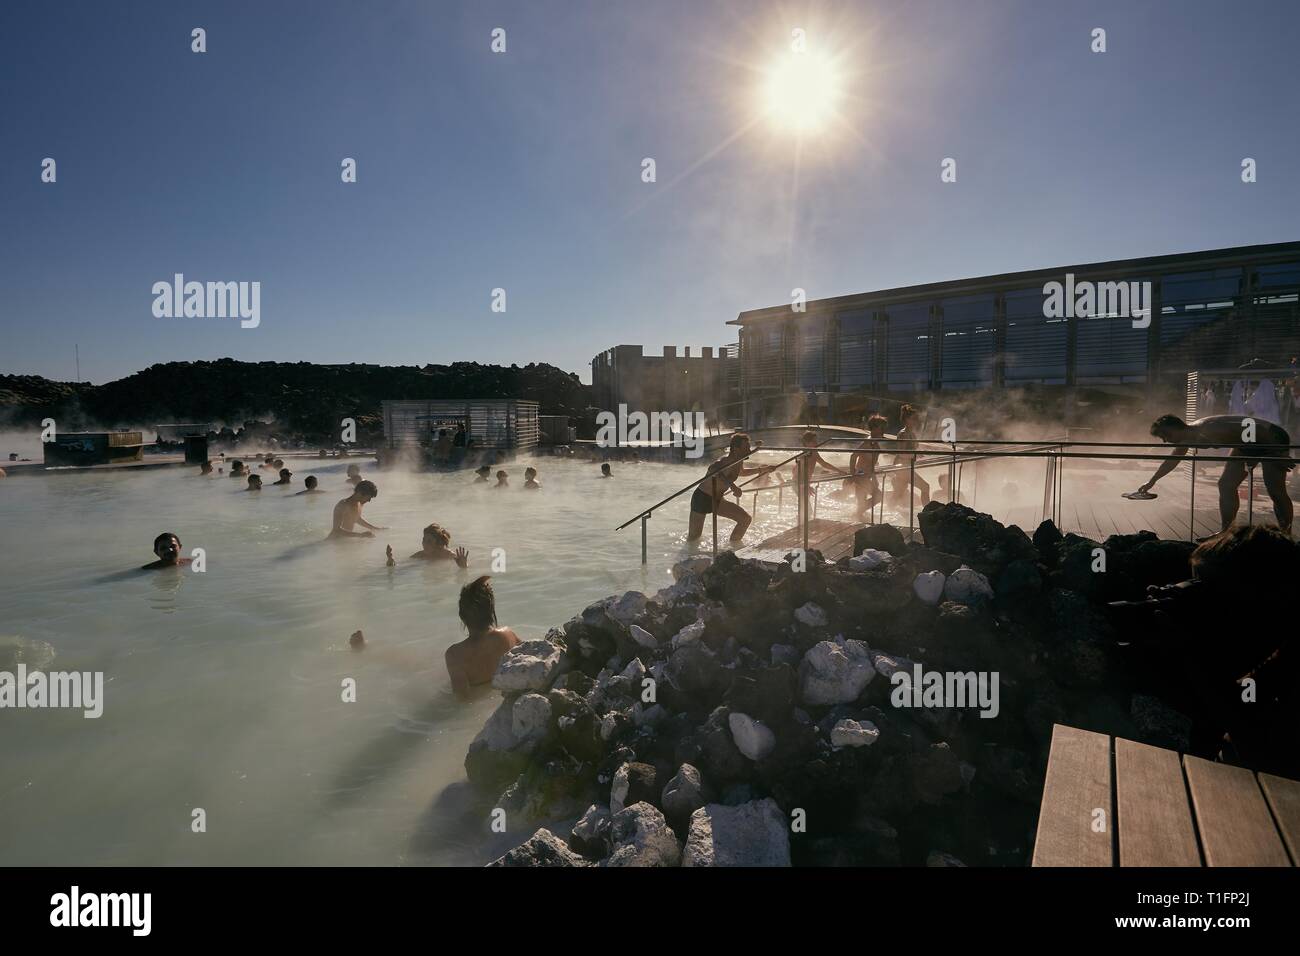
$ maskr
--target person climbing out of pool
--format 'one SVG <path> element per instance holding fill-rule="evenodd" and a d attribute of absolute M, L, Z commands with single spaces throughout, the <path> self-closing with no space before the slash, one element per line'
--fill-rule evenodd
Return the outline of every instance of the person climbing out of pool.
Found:
<path fill-rule="evenodd" d="M 476 477 L 474 481 L 475 484 L 482 483 L 488 483 L 490 478 L 492 469 L 489 465 L 482 465 L 476 469 Z"/>
<path fill-rule="evenodd" d="M 279 480 L 273 483 L 273 485 L 290 485 L 291 483 L 292 473 L 286 468 L 281 468 L 279 472 Z"/>
<path fill-rule="evenodd" d="M 317 477 L 313 475 L 309 475 L 305 480 L 305 490 L 297 493 L 297 496 L 321 493 L 321 489 L 318 488 L 318 481 Z"/>
<path fill-rule="evenodd" d="M 1230 528 L 1239 508 L 1238 488 L 1246 479 L 1248 470 L 1259 465 L 1264 486 L 1272 501 L 1279 528 L 1289 535 L 1292 529 L 1293 507 L 1287 488 L 1287 473 L 1296 466 L 1291 454 L 1289 433 L 1276 423 L 1240 415 L 1216 415 L 1186 423 L 1176 415 L 1168 414 L 1156 419 L 1149 432 L 1164 442 L 1175 445 L 1173 451 L 1157 469 L 1150 480 L 1138 489 L 1139 493 L 1146 493 L 1163 477 L 1175 469 L 1187 455 L 1189 446 L 1233 447 L 1218 482 L 1220 516 L 1223 530 Z"/>
<path fill-rule="evenodd" d="M 694 541 L 701 537 L 707 515 L 716 512 L 717 516 L 735 521 L 730 538 L 731 543 L 735 544 L 741 541 L 752 519 L 738 504 L 726 501 L 724 496 L 729 489 L 739 500 L 743 493 L 735 483 L 737 478 L 743 475 L 767 473 L 773 470 L 771 466 L 748 467 L 744 463 L 745 457 L 761 446 L 761 442 L 751 446 L 749 436 L 743 433 L 737 433 L 732 436 L 727 453 L 708 466 L 705 477 L 698 485 L 691 498 L 688 541 Z"/>
<path fill-rule="evenodd" d="M 352 485 L 356 485 L 363 480 L 359 466 L 355 464 L 349 464 L 346 470 L 347 482 Z"/>
<path fill-rule="evenodd" d="M 896 436 L 895 447 L 901 451 L 912 452 L 913 454 L 899 454 L 895 456 L 895 463 L 906 464 L 917 457 L 914 453 L 918 446 L 920 421 L 920 410 L 909 404 L 904 404 L 900 411 L 900 429 Z M 908 499 L 919 490 L 922 506 L 929 504 L 931 487 L 928 482 L 913 470 L 912 475 L 912 488 L 907 495 Z M 907 478 L 900 473 L 900 481 L 906 486 Z"/>
<path fill-rule="evenodd" d="M 468 633 L 465 639 L 449 647 L 445 653 L 445 662 L 454 693 L 461 698 L 468 697 L 471 687 L 490 683 L 501 658 L 521 641 L 511 628 L 497 626 L 494 594 L 490 584 L 490 576 L 484 575 L 463 586 L 459 599 L 459 616 Z"/>
<path fill-rule="evenodd" d="M 603 463 L 601 466 L 601 478 L 612 478 L 611 466 L 607 463 Z"/>
<path fill-rule="evenodd" d="M 496 488 L 501 488 L 508 487 L 508 474 L 504 469 L 496 471 L 497 484 L 492 487 Z"/>
<path fill-rule="evenodd" d="M 874 414 L 867 419 L 867 426 L 869 437 L 850 458 L 849 470 L 855 487 L 858 517 L 862 519 L 880 499 L 881 493 L 876 471 L 881 447 L 880 443 L 885 437 L 885 429 L 887 421 L 882 415 Z"/>
<path fill-rule="evenodd" d="M 361 480 L 356 485 L 351 495 L 341 500 L 335 505 L 333 513 L 333 526 L 329 537 L 373 537 L 373 531 L 386 530 L 386 528 L 375 526 L 365 521 L 361 514 L 362 507 L 377 497 L 378 491 L 374 483 L 368 480 Z M 358 523 L 368 530 L 360 532 L 352 530 Z"/>
<path fill-rule="evenodd" d="M 439 525 L 435 523 L 427 526 L 423 532 L 421 550 L 411 555 L 412 559 L 431 561 L 453 561 L 462 568 L 468 567 L 468 551 L 460 546 L 453 552 L 450 547 L 451 534 Z"/>
<path fill-rule="evenodd" d="M 141 570 L 150 570 L 185 566 L 193 563 L 191 558 L 181 557 L 181 542 L 175 534 L 166 531 L 155 538 L 153 550 L 158 560 L 142 566 Z"/>
<path fill-rule="evenodd" d="M 529 490 L 537 490 L 541 489 L 542 485 L 537 479 L 537 469 L 529 466 L 525 471 L 524 475 L 525 479 L 524 489 Z"/>
<path fill-rule="evenodd" d="M 201 463 L 199 476 L 211 476 L 213 472 L 213 467 L 210 460 L 206 460 Z"/>
<path fill-rule="evenodd" d="M 247 486 L 244 490 L 248 492 L 260 492 L 262 489 L 262 481 L 261 476 L 254 474 L 249 474 L 247 480 Z"/>
<path fill-rule="evenodd" d="M 815 431 L 810 430 L 803 433 L 800 444 L 809 451 L 804 459 L 805 465 L 803 473 L 804 491 L 805 495 L 809 497 L 815 496 L 816 490 L 813 481 L 815 470 L 820 466 L 839 475 L 848 476 L 848 472 L 831 464 L 816 450 L 818 445 L 817 435 Z M 797 462 L 794 474 L 796 480 L 799 473 Z"/>

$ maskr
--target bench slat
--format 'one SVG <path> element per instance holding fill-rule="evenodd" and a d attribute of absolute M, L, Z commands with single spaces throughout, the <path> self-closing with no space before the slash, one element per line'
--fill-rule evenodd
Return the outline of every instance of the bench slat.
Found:
<path fill-rule="evenodd" d="M 1200 867 L 1201 861 L 1179 753 L 1116 737 L 1115 744 L 1115 766 L 1119 865 L 1129 867 L 1167 866 L 1172 867 Z"/>
<path fill-rule="evenodd" d="M 1290 862 L 1264 798 L 1252 772 L 1243 768 L 1214 763 L 1192 756 L 1185 756 L 1184 766 L 1204 850 L 1206 864 L 1210 866 L 1289 866 Z"/>
<path fill-rule="evenodd" d="M 1115 825 L 1112 799 L 1109 737 L 1058 724 L 1053 727 L 1052 741 L 1041 806 L 1033 857 L 1033 866 L 1077 866 L 1104 867 L 1113 865 L 1111 828 Z M 1100 833 L 1093 831 L 1094 811 L 1098 807 L 1106 813 L 1106 829 Z"/>
<path fill-rule="evenodd" d="M 1258 779 L 1294 865 L 1300 865 L 1300 782 L 1260 772 Z"/>

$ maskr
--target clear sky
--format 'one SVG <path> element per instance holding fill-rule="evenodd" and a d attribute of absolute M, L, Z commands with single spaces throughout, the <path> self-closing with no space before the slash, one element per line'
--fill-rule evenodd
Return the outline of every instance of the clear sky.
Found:
<path fill-rule="evenodd" d="M 1089 261 L 1300 239 L 1300 4 L 1292 0 L 928 0 L 809 4 L 730 0 L 519 0 L 515 2 L 181 2 L 3 0 L 0 24 L 0 372 L 74 378 L 74 343 L 80 344 L 82 379 L 101 383 L 161 361 L 221 358 L 396 364 L 548 361 L 588 379 L 591 356 L 615 344 L 719 345 L 735 339 L 726 322 L 742 310 L 785 302 L 796 285 L 815 298 L 923 282 Z M 800 133 L 762 113 L 770 70 L 790 58 L 793 29 L 805 30 L 807 51 L 828 63 L 840 95 L 824 125 Z M 261 326 L 248 330 L 231 319 L 154 318 L 151 286 L 179 271 L 189 279 L 261 282 Z M 341 183 L 342 158 L 358 160 L 358 183 Z M 1258 161 L 1258 183 L 1241 183 L 1242 158 Z M 207 53 L 191 53 L 191 28 L 207 30 Z M 40 182 L 43 158 L 57 160 L 57 183 Z M 957 182 L 940 182 L 940 162 L 957 160 Z M 492 29 L 506 30 L 506 53 L 491 52 Z M 492 289 L 506 289 L 506 312 L 491 312 Z M 1106 29 L 1106 53 L 1091 52 L 1094 27 Z M 642 182 L 643 158 L 655 159 L 656 183 Z"/>

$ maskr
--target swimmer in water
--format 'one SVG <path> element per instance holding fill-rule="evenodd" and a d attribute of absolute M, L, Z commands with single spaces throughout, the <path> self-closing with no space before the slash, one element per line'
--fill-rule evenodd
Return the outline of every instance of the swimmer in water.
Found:
<path fill-rule="evenodd" d="M 450 548 L 451 534 L 438 524 L 431 524 L 423 530 L 422 550 L 410 555 L 412 559 L 431 561 L 453 561 L 462 568 L 467 567 L 468 551 L 460 546 L 453 552 Z"/>
<path fill-rule="evenodd" d="M 321 493 L 321 489 L 318 488 L 318 479 L 313 475 L 309 475 L 305 481 L 305 490 L 297 493 L 297 496 Z"/>
<path fill-rule="evenodd" d="M 361 515 L 361 508 L 376 497 L 378 492 L 374 483 L 368 480 L 361 480 L 356 485 L 352 494 L 335 505 L 333 515 L 333 525 L 329 538 L 348 537 L 373 537 L 373 532 L 387 529 L 369 524 Z M 352 530 L 358 523 L 368 530 L 360 532 Z"/>
<path fill-rule="evenodd" d="M 262 480 L 260 476 L 255 474 L 249 474 L 247 480 L 247 487 L 243 490 L 250 492 L 260 492 L 262 489 Z"/>
<path fill-rule="evenodd" d="M 200 469 L 199 476 L 211 476 L 213 471 L 213 467 L 210 460 L 206 460 L 201 464 Z"/>
<path fill-rule="evenodd" d="M 508 486 L 508 473 L 504 470 L 498 470 L 496 474 L 497 480 L 497 484 L 492 487 L 496 488 L 503 488 Z"/>
<path fill-rule="evenodd" d="M 459 601 L 459 616 L 468 633 L 466 639 L 449 647 L 445 653 L 445 662 L 453 690 L 458 697 L 465 698 L 473 686 L 490 683 L 501 659 L 510 649 L 520 643 L 520 639 L 511 629 L 497 626 L 494 596 L 489 576 L 481 576 L 461 589 Z"/>
<path fill-rule="evenodd" d="M 347 477 L 346 479 L 348 483 L 355 486 L 362 480 L 360 468 L 357 464 L 349 464 L 346 470 Z"/>
<path fill-rule="evenodd" d="M 530 467 L 525 470 L 524 476 L 525 478 L 525 483 L 523 487 L 527 490 L 537 490 L 542 487 L 540 483 L 537 479 L 537 469 Z"/>
<path fill-rule="evenodd" d="M 159 535 L 154 541 L 153 550 L 159 560 L 142 566 L 141 570 L 150 570 L 174 567 L 182 567 L 192 563 L 192 559 L 181 557 L 181 543 L 178 537 L 172 533 L 166 532 Z"/>
<path fill-rule="evenodd" d="M 488 483 L 491 475 L 491 467 L 487 465 L 483 465 L 476 469 L 476 477 L 473 483 Z"/>
<path fill-rule="evenodd" d="M 236 459 L 231 461 L 231 469 L 229 477 L 234 478 L 244 478 L 248 473 L 244 464 L 241 460 Z"/>
<path fill-rule="evenodd" d="M 613 478 L 610 465 L 607 463 L 603 463 L 601 466 L 601 478 Z"/>
<path fill-rule="evenodd" d="M 279 480 L 273 483 L 273 485 L 290 485 L 292 474 L 286 467 L 279 470 Z"/>

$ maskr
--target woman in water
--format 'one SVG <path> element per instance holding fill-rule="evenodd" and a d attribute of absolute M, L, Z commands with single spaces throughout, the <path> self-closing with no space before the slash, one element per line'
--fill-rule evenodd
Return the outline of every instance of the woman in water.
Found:
<path fill-rule="evenodd" d="M 525 478 L 525 483 L 523 487 L 527 490 L 538 490 L 542 487 L 540 483 L 537 479 L 537 469 L 530 467 L 525 470 L 524 476 Z"/>
<path fill-rule="evenodd" d="M 711 513 L 736 522 L 730 537 L 731 544 L 739 544 L 753 518 L 737 504 L 726 501 L 724 496 L 729 489 L 739 499 L 743 493 L 734 481 L 742 475 L 766 473 L 772 470 L 770 466 L 746 467 L 743 460 L 758 446 L 751 446 L 749 437 L 741 432 L 732 436 L 727 454 L 710 465 L 703 480 L 698 485 L 691 499 L 688 541 L 696 541 L 702 534 L 706 517 Z"/>

